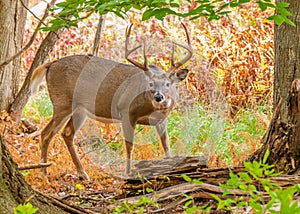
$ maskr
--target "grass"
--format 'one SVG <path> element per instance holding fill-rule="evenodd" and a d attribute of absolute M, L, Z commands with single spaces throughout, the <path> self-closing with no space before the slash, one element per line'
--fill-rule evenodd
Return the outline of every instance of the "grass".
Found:
<path fill-rule="evenodd" d="M 51 117 L 53 113 L 53 107 L 48 93 L 47 88 L 43 88 L 43 89 L 39 91 L 36 95 L 30 97 L 30 98 L 23 111 L 23 115 L 28 118 L 28 117 L 32 119 L 36 122 L 40 122 L 45 120 Z"/>
<path fill-rule="evenodd" d="M 172 136 L 172 145 L 173 153 L 183 155 L 201 155 L 210 156 L 214 154 L 221 155 L 223 160 L 228 164 L 232 165 L 238 157 L 240 155 L 244 153 L 251 153 L 254 148 L 258 147 L 261 138 L 265 132 L 267 127 L 267 121 L 260 118 L 267 118 L 271 115 L 266 115 L 260 110 L 257 111 L 245 109 L 239 111 L 234 118 L 229 118 L 222 113 L 213 111 L 210 107 L 202 104 L 198 104 L 191 108 L 187 109 L 184 113 L 173 112 L 169 119 L 169 135 Z"/>

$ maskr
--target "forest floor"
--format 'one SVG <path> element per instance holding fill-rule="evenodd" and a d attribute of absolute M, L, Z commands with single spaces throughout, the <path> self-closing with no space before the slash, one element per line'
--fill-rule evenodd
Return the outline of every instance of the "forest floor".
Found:
<path fill-rule="evenodd" d="M 119 163 L 112 166 L 101 167 L 93 162 L 93 158 L 89 155 L 86 155 L 81 147 L 77 145 L 77 151 L 82 158 L 82 162 L 86 170 L 90 177 L 89 181 L 78 179 L 75 168 L 66 147 L 63 142 L 60 135 L 56 135 L 55 138 L 50 146 L 48 155 L 49 161 L 52 165 L 48 168 L 48 173 L 46 177 L 39 169 L 33 169 L 21 170 L 27 182 L 36 190 L 44 194 L 54 197 L 63 203 L 79 208 L 81 206 L 79 213 L 129 213 L 141 211 L 160 213 L 170 212 L 175 213 L 182 213 L 186 208 L 184 203 L 191 199 L 182 195 L 202 191 L 195 184 L 187 183 L 180 174 L 194 172 L 203 168 L 207 171 L 207 160 L 201 157 L 187 158 L 177 156 L 166 160 L 162 156 L 159 160 L 142 161 L 136 165 L 136 170 L 131 177 L 123 178 L 124 163 Z M 33 137 L 29 134 L 37 128 L 34 124 L 29 125 L 24 122 L 19 126 L 13 122 L 9 115 L 2 113 L 0 120 L 0 130 L 3 136 L 4 141 L 10 152 L 14 160 L 19 167 L 40 163 L 40 150 L 39 137 Z M 204 206 L 211 205 L 217 205 L 211 197 L 193 201 L 193 205 L 200 205 Z M 164 191 L 158 194 L 163 197 L 158 197 L 157 191 Z M 132 202 L 125 202 L 125 199 L 130 199 Z M 170 202 L 174 202 L 171 206 Z M 166 211 L 164 207 L 168 208 Z"/>
<path fill-rule="evenodd" d="M 136 163 L 132 175 L 126 178 L 122 176 L 124 167 L 121 162 L 112 166 L 101 167 L 93 161 L 93 157 L 85 153 L 81 146 L 76 147 L 85 168 L 90 177 L 89 181 L 79 179 L 71 159 L 61 138 L 58 134 L 53 141 L 49 150 L 49 160 L 52 164 L 48 169 L 47 177 L 38 169 L 21 170 L 25 179 L 34 189 L 61 202 L 62 207 L 64 203 L 78 210 L 78 213 L 202 213 L 208 211 L 212 213 L 255 213 L 253 206 L 240 206 L 235 200 L 239 198 L 246 201 L 254 197 L 249 192 L 242 189 L 230 189 L 231 194 L 223 194 L 227 191 L 219 184 L 226 184 L 236 176 L 245 176 L 246 170 L 244 166 L 229 167 L 208 167 L 209 161 L 204 157 L 183 157 L 177 156 L 170 158 L 160 158 L 153 160 L 144 160 Z M 4 113 L 0 119 L 0 129 L 5 143 L 19 167 L 40 163 L 40 149 L 38 137 L 28 136 L 27 132 L 32 132 L 35 128 L 23 122 L 20 126 L 14 123 L 8 115 Z M 289 187 L 300 182 L 300 176 L 277 175 L 267 180 L 272 184 L 280 185 L 279 189 L 273 191 L 279 191 L 283 187 Z M 265 184 L 258 183 L 262 180 L 256 180 L 252 178 L 250 183 L 258 186 L 257 193 L 261 199 L 262 206 L 272 200 L 271 195 L 264 192 Z M 280 210 L 280 203 L 272 204 L 274 210 Z M 290 198 L 296 201 L 300 199 L 296 196 Z M 229 203 L 227 207 L 223 203 Z"/>

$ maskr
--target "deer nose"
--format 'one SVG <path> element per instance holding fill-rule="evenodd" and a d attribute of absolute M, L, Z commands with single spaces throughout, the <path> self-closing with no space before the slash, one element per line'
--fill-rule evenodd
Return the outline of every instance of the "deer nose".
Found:
<path fill-rule="evenodd" d="M 164 100 L 164 96 L 162 94 L 158 93 L 157 92 L 154 96 L 154 100 L 157 102 L 162 102 Z"/>

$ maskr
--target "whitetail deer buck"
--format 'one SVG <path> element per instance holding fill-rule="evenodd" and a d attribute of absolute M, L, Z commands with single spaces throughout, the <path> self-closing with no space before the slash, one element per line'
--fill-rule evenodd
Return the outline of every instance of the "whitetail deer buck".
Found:
<path fill-rule="evenodd" d="M 53 118 L 43 130 L 41 134 L 41 162 L 46 164 L 48 147 L 52 138 L 61 128 L 66 122 L 66 125 L 62 133 L 64 139 L 78 172 L 79 177 L 85 179 L 89 179 L 74 148 L 73 141 L 76 131 L 80 129 L 84 122 L 87 116 L 106 123 L 121 122 L 124 134 L 126 145 L 127 159 L 126 174 L 130 173 L 133 145 L 135 124 L 154 125 L 160 137 L 166 156 L 170 157 L 170 148 L 167 130 L 167 117 L 175 104 L 177 96 L 177 92 L 174 84 L 179 82 L 185 79 L 188 73 L 188 69 L 175 70 L 188 61 L 192 55 L 192 50 L 188 31 L 183 23 L 188 45 L 184 45 L 173 42 L 171 62 L 171 66 L 168 72 L 164 72 L 158 67 L 154 65 L 147 65 L 147 59 L 144 46 L 144 63 L 142 64 L 129 58 L 129 55 L 142 46 L 142 44 L 130 50 L 128 49 L 130 32 L 132 25 L 126 29 L 125 54 L 126 59 L 134 65 L 124 64 L 94 56 L 86 56 L 80 55 L 70 56 L 39 66 L 34 72 L 31 79 L 31 92 L 36 92 L 45 75 L 50 97 L 53 104 Z M 174 55 L 175 44 L 187 50 L 187 55 L 179 62 L 175 64 Z"/>

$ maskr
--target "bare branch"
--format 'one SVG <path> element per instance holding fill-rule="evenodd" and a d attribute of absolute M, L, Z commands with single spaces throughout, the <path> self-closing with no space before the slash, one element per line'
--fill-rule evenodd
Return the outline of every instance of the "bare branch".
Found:
<path fill-rule="evenodd" d="M 38 164 L 33 164 L 21 166 L 18 167 L 19 170 L 25 170 L 32 169 L 41 168 L 48 167 L 52 165 L 52 163 L 40 163 Z"/>
<path fill-rule="evenodd" d="M 100 15 L 99 21 L 98 23 L 97 30 L 95 36 L 93 48 L 93 52 L 92 54 L 96 56 L 98 54 L 99 50 L 100 42 L 101 38 L 101 34 L 103 27 L 104 19 L 103 15 Z"/>
<path fill-rule="evenodd" d="M 33 17 L 37 18 L 36 19 L 40 21 L 40 23 L 41 23 L 46 26 L 46 24 L 42 21 L 44 21 L 43 19 L 46 13 L 48 16 L 48 13 L 49 5 L 53 6 L 56 1 L 57 0 L 53 0 L 48 4 L 47 5 L 47 9 L 46 7 L 45 13 L 42 19 L 41 19 L 37 16 L 26 6 L 22 0 L 20 0 L 21 3 L 24 8 L 33 15 Z"/>

